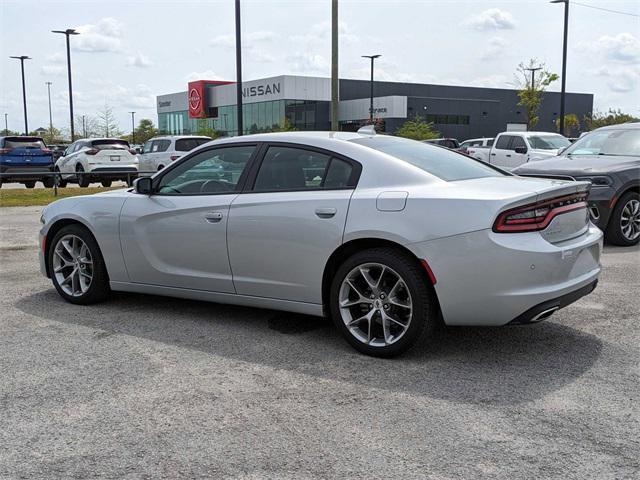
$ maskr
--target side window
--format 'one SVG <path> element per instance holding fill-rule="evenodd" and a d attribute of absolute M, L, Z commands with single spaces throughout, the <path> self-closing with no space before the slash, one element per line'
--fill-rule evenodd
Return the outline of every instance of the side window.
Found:
<path fill-rule="evenodd" d="M 165 195 L 188 195 L 226 193 L 236 191 L 238 182 L 244 170 L 256 147 L 252 145 L 220 148 L 200 152 L 169 171 L 161 179 L 156 192 Z"/>
<path fill-rule="evenodd" d="M 486 144 L 489 147 L 493 146 L 494 143 L 494 139 L 489 139 Z"/>
<path fill-rule="evenodd" d="M 501 135 L 498 139 L 495 146 L 496 149 L 508 149 L 510 141 L 513 137 L 509 135 Z"/>
<path fill-rule="evenodd" d="M 151 143 L 151 147 L 150 152 L 153 153 L 157 153 L 160 145 L 160 141 L 156 140 Z"/>
<path fill-rule="evenodd" d="M 352 166 L 348 162 L 331 157 L 325 154 L 297 148 L 272 146 L 267 151 L 259 169 L 254 186 L 254 191 L 274 191 L 331 188 L 343 188 L 348 186 L 352 171 Z"/>
<path fill-rule="evenodd" d="M 151 147 L 153 142 L 150 140 L 146 142 L 143 147 L 143 153 L 150 153 L 151 151 Z"/>
<path fill-rule="evenodd" d="M 157 140 L 157 152 L 166 152 L 171 144 L 171 141 L 166 139 L 164 140 Z"/>
<path fill-rule="evenodd" d="M 527 148 L 526 144 L 523 138 L 519 136 L 514 136 L 511 144 L 510 149 L 515 151 L 515 149 L 520 147 L 523 148 Z"/>

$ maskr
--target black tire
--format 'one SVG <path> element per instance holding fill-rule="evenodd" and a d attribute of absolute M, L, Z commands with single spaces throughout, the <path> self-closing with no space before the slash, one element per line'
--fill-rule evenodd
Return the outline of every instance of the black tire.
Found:
<path fill-rule="evenodd" d="M 56 168 L 55 173 L 56 173 L 55 180 L 56 183 L 58 188 L 65 188 L 67 185 L 67 181 L 63 179 L 58 168 L 57 170 Z"/>
<path fill-rule="evenodd" d="M 48 266 L 54 286 L 60 295 L 67 301 L 74 304 L 85 305 L 97 303 L 106 300 L 110 294 L 109 279 L 102 255 L 98 245 L 93 236 L 88 229 L 83 226 L 77 224 L 73 224 L 64 227 L 56 233 L 49 247 L 47 257 Z M 73 296 L 66 293 L 60 286 L 54 273 L 53 260 L 55 248 L 61 238 L 70 234 L 77 235 L 88 247 L 93 260 L 93 277 L 90 285 L 87 291 L 79 296 Z"/>
<path fill-rule="evenodd" d="M 634 239 L 627 238 L 623 232 L 621 223 L 622 219 L 622 215 L 627 205 L 633 202 L 640 202 L 640 194 L 631 191 L 624 194 L 617 202 L 611 214 L 606 230 L 606 238 L 611 244 L 622 246 L 632 246 L 638 244 L 640 241 L 640 236 Z"/>
<path fill-rule="evenodd" d="M 24 182 L 25 187 L 29 189 L 33 189 L 35 186 L 36 181 L 27 181 L 29 182 Z"/>
<path fill-rule="evenodd" d="M 128 187 L 132 187 L 134 182 L 135 181 L 137 177 L 132 177 L 134 176 L 130 177 L 125 180 Z"/>
<path fill-rule="evenodd" d="M 53 188 L 54 186 L 54 178 L 52 177 L 48 177 L 42 180 L 42 182 L 44 187 L 47 188 Z"/>
<path fill-rule="evenodd" d="M 102 186 L 106 188 L 111 187 L 112 183 L 112 180 L 102 180 L 101 183 Z"/>
<path fill-rule="evenodd" d="M 90 179 L 88 175 L 84 173 L 84 168 L 80 165 L 79 164 L 76 168 L 77 181 L 79 186 L 83 188 L 89 187 L 90 183 Z"/>
<path fill-rule="evenodd" d="M 157 171 L 161 171 L 164 167 L 164 165 L 159 165 L 157 169 Z"/>
<path fill-rule="evenodd" d="M 348 343 L 362 353 L 373 356 L 389 358 L 404 353 L 414 346 L 420 344 L 424 345 L 427 339 L 431 338 L 439 322 L 438 303 L 433 290 L 426 275 L 416 258 L 401 251 L 390 248 L 373 248 L 356 253 L 347 259 L 339 268 L 335 275 L 331 286 L 330 297 L 330 312 L 336 326 Z M 340 288 L 347 275 L 355 268 L 366 263 L 374 263 L 383 265 L 395 271 L 403 280 L 406 285 L 412 300 L 412 315 L 408 328 L 398 340 L 388 345 L 380 346 L 374 346 L 365 343 L 353 335 L 342 319 L 339 303 Z"/>

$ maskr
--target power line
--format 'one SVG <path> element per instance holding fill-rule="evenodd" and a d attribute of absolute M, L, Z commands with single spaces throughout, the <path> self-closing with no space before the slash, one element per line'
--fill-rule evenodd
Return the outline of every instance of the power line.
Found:
<path fill-rule="evenodd" d="M 590 8 L 607 12 L 636 17 L 640 17 L 640 15 L 632 13 L 609 9 L 595 6 L 576 2 L 572 0 L 571 5 L 578 5 L 583 7 Z"/>

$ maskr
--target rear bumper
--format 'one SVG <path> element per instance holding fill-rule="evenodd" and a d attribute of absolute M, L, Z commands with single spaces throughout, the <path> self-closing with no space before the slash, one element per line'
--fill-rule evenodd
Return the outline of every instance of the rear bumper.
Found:
<path fill-rule="evenodd" d="M 3 183 L 15 182 L 38 181 L 49 177 L 43 174 L 49 173 L 53 171 L 53 163 L 48 164 L 41 164 L 7 165 L 0 165 L 0 172 L 2 175 L 1 179 Z"/>
<path fill-rule="evenodd" d="M 97 180 L 125 180 L 128 178 L 136 179 L 138 175 L 138 167 L 130 165 L 123 166 L 117 165 L 119 166 L 94 166 L 86 173 L 91 177 L 95 178 Z M 94 176 L 91 174 L 97 174 Z"/>
<path fill-rule="evenodd" d="M 486 230 L 406 246 L 419 258 L 427 260 L 437 280 L 435 287 L 445 324 L 452 325 L 498 326 L 507 324 L 538 306 L 553 301 L 589 286 L 596 281 L 601 270 L 600 261 L 603 234 L 596 226 L 589 225 L 588 230 L 577 238 L 554 244 L 545 240 L 539 232 L 516 234 L 501 234 Z"/>
<path fill-rule="evenodd" d="M 592 283 L 557 298 L 550 300 L 544 302 L 531 308 L 511 321 L 508 325 L 516 325 L 536 323 L 547 318 L 556 311 L 565 307 L 573 303 L 583 297 L 591 293 L 597 286 L 598 280 L 592 281 Z"/>

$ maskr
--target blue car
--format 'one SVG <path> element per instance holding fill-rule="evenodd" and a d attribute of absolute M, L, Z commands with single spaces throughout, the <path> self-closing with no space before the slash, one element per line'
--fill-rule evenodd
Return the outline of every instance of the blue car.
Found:
<path fill-rule="evenodd" d="M 41 181 L 45 187 L 52 188 L 54 184 L 54 177 L 45 174 L 53 171 L 54 164 L 52 151 L 45 144 L 42 138 L 27 136 L 8 136 L 0 138 L 0 187 L 5 183 L 22 183 L 28 188 L 34 188 L 36 181 Z"/>

